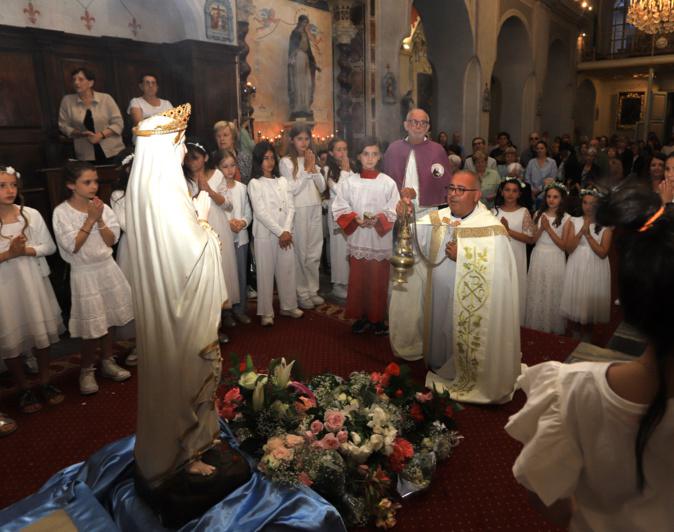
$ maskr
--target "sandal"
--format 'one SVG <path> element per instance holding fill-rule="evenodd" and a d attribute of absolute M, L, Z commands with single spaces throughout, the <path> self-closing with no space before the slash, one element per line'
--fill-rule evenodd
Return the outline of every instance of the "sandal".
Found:
<path fill-rule="evenodd" d="M 51 384 L 45 384 L 40 386 L 40 392 L 43 398 L 48 404 L 53 406 L 62 403 L 64 400 L 64 395 L 61 390 L 57 388 Z"/>
<path fill-rule="evenodd" d="M 22 413 L 26 414 L 30 414 L 35 413 L 42 409 L 42 405 L 39 400 L 35 394 L 32 390 L 26 390 L 22 392 L 19 401 L 19 408 Z"/>
<path fill-rule="evenodd" d="M 17 430 L 18 426 L 16 422 L 5 414 L 0 412 L 0 437 L 7 436 L 11 434 Z"/>

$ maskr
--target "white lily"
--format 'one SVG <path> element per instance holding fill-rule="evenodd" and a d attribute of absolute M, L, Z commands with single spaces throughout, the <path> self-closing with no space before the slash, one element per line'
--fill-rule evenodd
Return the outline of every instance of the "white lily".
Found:
<path fill-rule="evenodd" d="M 264 386 L 265 384 L 262 380 L 257 383 L 253 392 L 252 398 L 252 402 L 253 410 L 257 412 L 263 408 L 264 404 Z"/>
<path fill-rule="evenodd" d="M 291 371 L 293 366 L 295 362 L 294 360 L 288 364 L 286 363 L 285 358 L 282 358 L 280 363 L 275 367 L 274 372 L 274 378 L 277 386 L 283 389 L 287 387 L 290 380 Z"/>

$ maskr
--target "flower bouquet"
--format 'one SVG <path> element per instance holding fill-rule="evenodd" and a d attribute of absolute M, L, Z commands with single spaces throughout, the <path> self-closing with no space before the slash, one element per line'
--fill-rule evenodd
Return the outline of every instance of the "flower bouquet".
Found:
<path fill-rule="evenodd" d="M 391 363 L 381 373 L 354 372 L 346 379 L 330 374 L 316 375 L 306 384 L 292 378 L 294 362 L 273 359 L 266 374 L 255 370 L 251 357 L 247 356 L 241 361 L 233 359 L 230 379 L 217 403 L 220 415 L 229 422 L 243 449 L 260 458 L 258 467 L 271 481 L 290 486 L 308 485 L 336 506 L 349 526 L 365 525 L 372 521 L 380 528 L 390 528 L 396 524 L 396 513 L 400 506 L 395 500 L 428 487 L 438 462 L 447 459 L 461 438 L 455 430 L 454 413 L 460 408 L 447 394 L 425 389 L 413 381 L 408 367 Z"/>

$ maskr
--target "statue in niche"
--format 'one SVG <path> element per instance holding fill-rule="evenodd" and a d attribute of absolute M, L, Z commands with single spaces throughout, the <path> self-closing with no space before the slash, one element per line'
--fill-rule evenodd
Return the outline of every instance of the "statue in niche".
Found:
<path fill-rule="evenodd" d="M 303 119 L 313 120 L 313 112 L 311 108 L 314 97 L 316 72 L 321 71 L 314 58 L 311 47 L 311 41 L 309 35 L 309 18 L 305 15 L 299 15 L 296 26 L 290 34 L 288 56 L 288 92 L 290 115 L 290 120 Z"/>
<path fill-rule="evenodd" d="M 382 82 L 383 88 L 383 102 L 386 104 L 394 104 L 397 102 L 396 91 L 396 81 L 394 76 L 389 69 L 389 65 L 387 65 L 387 71 L 383 78 Z"/>
<path fill-rule="evenodd" d="M 482 111 L 485 112 L 490 112 L 491 110 L 491 96 L 489 87 L 487 83 L 485 83 L 485 86 L 483 91 L 482 102 Z"/>

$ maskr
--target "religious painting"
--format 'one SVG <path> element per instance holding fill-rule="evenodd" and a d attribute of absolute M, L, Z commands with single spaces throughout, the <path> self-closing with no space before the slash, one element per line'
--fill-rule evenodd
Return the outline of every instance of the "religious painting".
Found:
<path fill-rule="evenodd" d="M 330 11 L 330 7 L 327 0 L 292 0 L 293 2 L 305 5 L 306 6 L 326 11 Z"/>
<path fill-rule="evenodd" d="M 254 110 L 256 140 L 263 138 L 276 138 L 293 122 L 299 120 L 314 124 L 314 134 L 319 137 L 327 137 L 333 133 L 333 93 L 332 12 L 311 6 L 311 2 L 299 2 L 292 0 L 256 0 L 246 41 L 250 49 L 247 61 L 251 66 L 251 73 L 248 79 L 258 89 L 251 103 Z"/>
<path fill-rule="evenodd" d="M 633 128 L 643 117 L 645 94 L 644 92 L 619 92 L 618 105 L 617 128 Z"/>
<path fill-rule="evenodd" d="M 235 21 L 232 0 L 205 0 L 204 5 L 205 30 L 207 39 L 219 41 L 228 44 L 236 45 L 235 30 Z"/>

